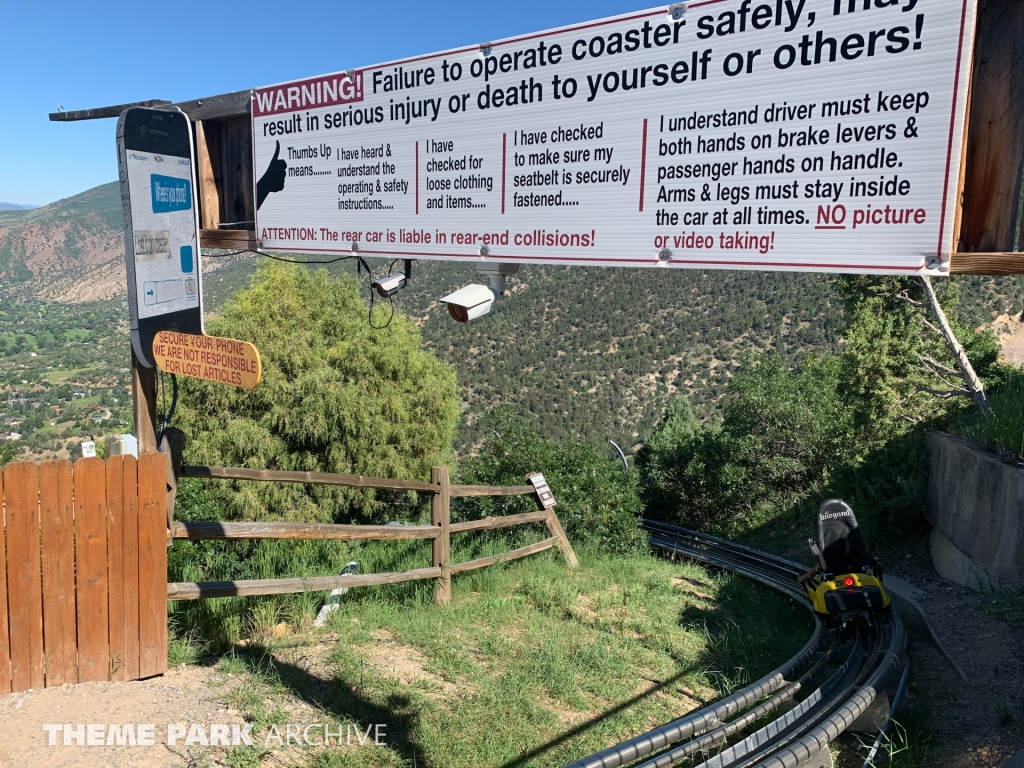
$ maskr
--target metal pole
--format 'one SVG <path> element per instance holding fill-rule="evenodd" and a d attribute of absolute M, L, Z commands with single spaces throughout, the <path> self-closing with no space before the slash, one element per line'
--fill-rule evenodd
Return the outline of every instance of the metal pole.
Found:
<path fill-rule="evenodd" d="M 621 458 L 624 465 L 625 469 L 629 469 L 626 457 L 620 447 L 612 440 L 608 439 L 608 443 L 612 445 L 618 452 Z"/>

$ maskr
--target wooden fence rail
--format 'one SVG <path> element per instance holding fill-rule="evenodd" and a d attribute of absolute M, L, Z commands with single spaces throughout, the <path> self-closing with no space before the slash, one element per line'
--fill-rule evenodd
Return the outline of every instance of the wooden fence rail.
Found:
<path fill-rule="evenodd" d="M 8 464 L 0 474 L 0 497 L 3 514 L 0 523 L 0 694 L 76 682 L 136 679 L 162 673 L 166 668 L 167 647 L 166 458 L 159 453 L 137 460 L 132 457 L 84 458 L 73 464 L 64 460 Z"/>
<path fill-rule="evenodd" d="M 213 479 L 289 482 L 431 492 L 431 525 L 344 525 L 276 522 L 178 522 L 170 518 L 176 486 L 175 464 L 166 453 L 149 453 L 137 460 L 130 456 L 35 463 L 10 463 L 0 471 L 0 694 L 77 682 L 138 679 L 162 673 L 167 668 L 167 600 L 293 593 L 434 579 L 436 603 L 451 601 L 451 575 L 529 556 L 557 546 L 572 568 L 578 563 L 547 495 L 547 505 L 532 485 L 498 487 L 450 484 L 447 467 L 433 468 L 430 482 L 392 480 L 353 475 L 211 467 L 182 467 L 180 475 Z M 237 540 L 244 539 L 428 540 L 432 546 L 432 566 L 398 573 L 167 584 L 167 545 L 175 539 Z M 547 526 L 549 538 L 511 551 L 460 563 L 451 563 L 451 534 L 490 530 L 542 522 Z M 533 495 L 539 511 L 450 523 L 450 498 Z"/>
<path fill-rule="evenodd" d="M 220 582 L 189 582 L 167 584 L 167 598 L 171 600 L 190 600 L 217 597 L 281 594 L 396 583 L 422 579 L 436 579 L 435 602 L 445 604 L 451 600 L 451 575 L 531 555 L 556 546 L 571 567 L 579 565 L 576 556 L 552 507 L 544 505 L 533 485 L 507 486 L 452 485 L 446 467 L 433 467 L 430 482 L 395 480 L 344 474 L 197 466 L 182 466 L 180 476 L 209 479 L 281 482 L 431 492 L 431 525 L 362 525 L 254 522 L 171 522 L 171 539 L 235 540 L 243 539 L 403 540 L 423 539 L 432 541 L 432 567 L 396 573 Z M 544 521 L 550 534 L 549 538 L 505 553 L 454 564 L 450 562 L 450 534 L 480 530 L 492 530 Z M 450 523 L 450 499 L 455 497 L 527 496 L 532 495 L 539 505 L 538 511 L 456 523 Z"/>

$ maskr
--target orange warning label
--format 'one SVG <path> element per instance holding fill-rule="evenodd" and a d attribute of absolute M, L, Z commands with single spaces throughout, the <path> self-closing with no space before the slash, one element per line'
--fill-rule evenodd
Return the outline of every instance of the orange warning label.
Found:
<path fill-rule="evenodd" d="M 262 369 L 259 352 L 253 344 L 232 339 L 167 331 L 160 331 L 155 337 L 153 343 L 153 356 L 158 367 L 166 372 L 249 389 L 253 389 L 260 382 Z"/>

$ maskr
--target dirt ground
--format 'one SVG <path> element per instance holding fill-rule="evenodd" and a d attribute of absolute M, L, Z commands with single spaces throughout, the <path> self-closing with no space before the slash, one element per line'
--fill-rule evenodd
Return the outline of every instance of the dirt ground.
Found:
<path fill-rule="evenodd" d="M 0 765 L 46 768 L 168 768 L 196 764 L 189 752 L 181 745 L 167 746 L 167 723 L 195 723 L 242 724 L 242 719 L 221 701 L 224 695 L 210 686 L 211 670 L 203 667 L 178 667 L 161 676 L 142 681 L 93 683 L 24 692 L 0 698 Z M 56 745 L 48 746 L 48 735 L 41 726 L 49 724 L 97 724 L 126 723 L 155 725 L 156 746 L 64 746 L 62 733 L 56 733 Z"/>
<path fill-rule="evenodd" d="M 921 589 L 925 595 L 918 600 L 940 640 L 962 669 L 970 682 L 965 684 L 949 663 L 926 638 L 913 635 L 910 648 L 912 671 L 911 695 L 923 706 L 932 733 L 929 764 L 941 768 L 999 768 L 1016 752 L 1024 748 L 1024 608 L 1024 601 L 1014 601 L 1002 595 L 982 595 L 937 576 L 924 551 L 917 556 L 887 563 L 887 570 Z"/>

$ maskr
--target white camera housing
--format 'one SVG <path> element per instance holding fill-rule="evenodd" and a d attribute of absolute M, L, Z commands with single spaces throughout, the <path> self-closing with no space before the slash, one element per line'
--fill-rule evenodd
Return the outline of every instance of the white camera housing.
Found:
<path fill-rule="evenodd" d="M 393 295 L 406 286 L 406 276 L 402 273 L 396 273 L 382 278 L 373 280 L 371 284 L 381 297 L 388 297 Z"/>
<path fill-rule="evenodd" d="M 458 322 L 467 322 L 487 314 L 490 310 L 495 300 L 495 295 L 487 285 L 471 284 L 442 298 L 441 301 L 447 305 L 450 316 Z"/>

